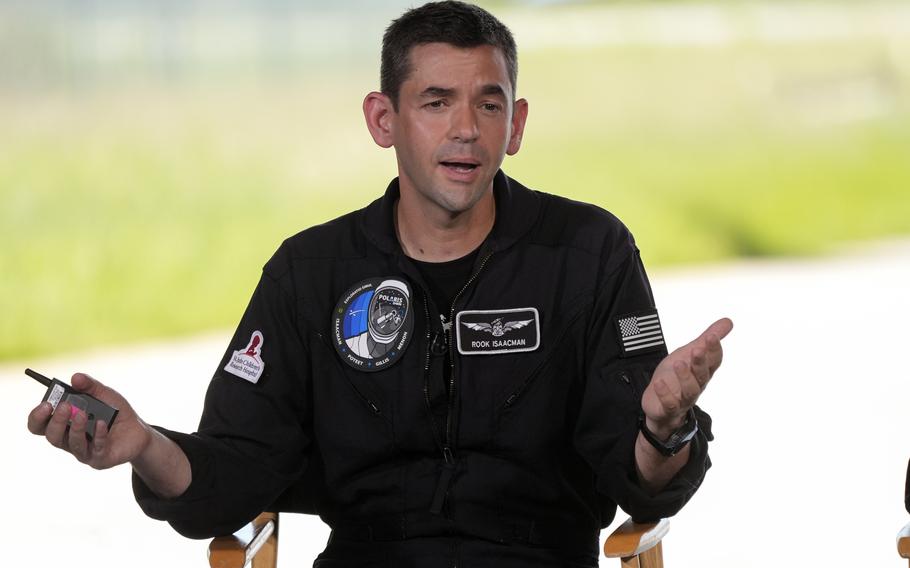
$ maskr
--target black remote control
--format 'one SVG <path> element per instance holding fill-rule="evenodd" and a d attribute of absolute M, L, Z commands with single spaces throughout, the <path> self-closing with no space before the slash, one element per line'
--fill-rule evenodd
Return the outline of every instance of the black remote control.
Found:
<path fill-rule="evenodd" d="M 99 400 L 87 394 L 77 391 L 67 384 L 55 378 L 48 378 L 30 369 L 26 369 L 24 373 L 49 388 L 41 401 L 49 401 L 55 411 L 60 402 L 65 401 L 71 405 L 73 414 L 70 419 L 75 415 L 76 409 L 81 410 L 85 413 L 88 419 L 86 426 L 86 434 L 90 440 L 94 437 L 96 422 L 100 420 L 104 421 L 110 429 L 119 411 Z"/>

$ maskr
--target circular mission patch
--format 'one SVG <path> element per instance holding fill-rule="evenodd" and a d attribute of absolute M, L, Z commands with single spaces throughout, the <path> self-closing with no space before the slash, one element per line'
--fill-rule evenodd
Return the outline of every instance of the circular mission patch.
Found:
<path fill-rule="evenodd" d="M 411 338 L 414 324 L 410 301 L 411 293 L 409 286 L 404 281 L 392 278 L 373 278 L 359 282 L 348 290 L 339 301 L 333 313 L 331 332 L 336 350 L 347 365 L 355 369 L 368 372 L 379 371 L 393 364 L 401 357 Z"/>

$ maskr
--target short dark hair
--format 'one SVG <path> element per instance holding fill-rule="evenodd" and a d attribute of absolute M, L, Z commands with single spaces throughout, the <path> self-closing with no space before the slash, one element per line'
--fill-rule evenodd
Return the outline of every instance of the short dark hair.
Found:
<path fill-rule="evenodd" d="M 400 87 L 411 73 L 410 52 L 414 46 L 430 43 L 446 43 L 463 49 L 487 45 L 499 48 L 504 55 L 514 97 L 517 84 L 517 48 L 511 32 L 505 25 L 487 11 L 479 7 L 459 1 L 449 0 L 428 3 L 408 11 L 389 25 L 384 34 L 381 55 L 380 90 L 390 98 L 397 112 Z"/>

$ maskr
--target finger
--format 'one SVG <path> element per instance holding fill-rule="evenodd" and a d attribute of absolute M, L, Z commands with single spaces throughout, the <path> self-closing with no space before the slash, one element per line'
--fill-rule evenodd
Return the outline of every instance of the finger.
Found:
<path fill-rule="evenodd" d="M 698 385 L 700 390 L 703 390 L 711 378 L 711 373 L 709 365 L 709 356 L 706 348 L 698 346 L 691 351 L 692 357 L 690 367 L 691 373 Z"/>
<path fill-rule="evenodd" d="M 99 455 L 103 454 L 107 446 L 109 432 L 108 427 L 106 422 L 100 420 L 95 423 L 95 434 L 92 443 L 92 450 L 95 455 Z"/>
<path fill-rule="evenodd" d="M 683 361 L 677 361 L 673 366 L 673 371 L 679 390 L 679 411 L 684 412 L 694 405 L 702 390 L 701 385 L 695 377 L 691 363 L 687 363 Z"/>
<path fill-rule="evenodd" d="M 45 436 L 49 443 L 58 448 L 65 449 L 65 440 L 64 436 L 68 426 L 68 422 L 72 407 L 68 402 L 60 402 L 53 413 L 45 431 Z"/>
<path fill-rule="evenodd" d="M 721 340 L 729 334 L 733 327 L 733 322 L 728 318 L 721 318 L 713 323 L 695 340 L 689 344 L 693 349 L 700 345 L 704 346 L 707 352 L 708 360 L 709 375 L 712 375 L 721 364 L 723 353 L 721 345 Z"/>
<path fill-rule="evenodd" d="M 664 411 L 665 416 L 673 416 L 678 414 L 681 407 L 681 396 L 679 380 L 666 380 L 667 375 L 664 375 L 655 380 L 654 391 Z M 681 372 L 685 372 L 686 363 L 680 361 L 674 364 L 674 371 L 677 376 Z"/>
<path fill-rule="evenodd" d="M 703 391 L 703 387 L 694 374 L 690 371 L 680 375 L 677 378 L 680 384 L 680 406 L 684 411 L 693 406 Z"/>
<path fill-rule="evenodd" d="M 67 445 L 68 451 L 74 455 L 80 461 L 86 461 L 88 458 L 88 445 L 86 435 L 86 431 L 87 417 L 82 410 L 74 409 L 70 427 L 67 437 Z"/>
<path fill-rule="evenodd" d="M 723 358 L 723 348 L 719 337 L 711 333 L 706 339 L 706 355 L 709 375 L 712 376 L 721 365 Z"/>
<path fill-rule="evenodd" d="M 716 335 L 719 341 L 720 340 L 724 339 L 730 332 L 733 328 L 733 322 L 728 318 L 724 317 L 711 324 L 700 336 L 707 338 L 710 335 Z"/>
<path fill-rule="evenodd" d="M 28 429 L 32 434 L 39 435 L 44 435 L 47 426 L 53 412 L 53 408 L 51 404 L 45 401 L 40 404 L 29 413 L 27 423 Z"/>

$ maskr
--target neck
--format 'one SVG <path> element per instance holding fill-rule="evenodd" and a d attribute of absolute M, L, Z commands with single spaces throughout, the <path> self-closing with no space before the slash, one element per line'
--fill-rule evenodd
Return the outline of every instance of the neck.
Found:
<path fill-rule="evenodd" d="M 444 262 L 457 259 L 467 255 L 479 247 L 492 229 L 495 219 L 495 201 L 491 190 L 487 195 L 466 211 L 452 213 L 435 208 L 423 207 L 415 200 L 410 200 L 403 192 L 396 206 L 395 215 L 397 236 L 406 255 L 416 260 L 427 262 Z"/>

